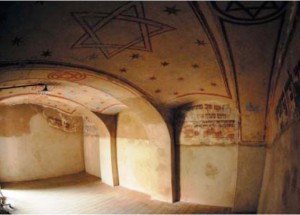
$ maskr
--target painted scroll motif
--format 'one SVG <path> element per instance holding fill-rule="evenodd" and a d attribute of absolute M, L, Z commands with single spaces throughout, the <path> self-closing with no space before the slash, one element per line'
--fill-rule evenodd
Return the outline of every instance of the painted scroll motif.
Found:
<path fill-rule="evenodd" d="M 192 107 L 183 111 L 183 115 L 181 124 L 182 128 L 180 136 L 180 144 L 185 145 L 224 145 L 233 144 L 237 143 L 238 137 L 238 116 L 234 110 L 227 104 L 220 104 L 204 103 Z"/>

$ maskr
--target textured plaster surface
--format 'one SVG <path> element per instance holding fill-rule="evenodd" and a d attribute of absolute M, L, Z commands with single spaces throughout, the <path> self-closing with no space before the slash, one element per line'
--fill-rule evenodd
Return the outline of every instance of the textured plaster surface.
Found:
<path fill-rule="evenodd" d="M 233 210 L 235 212 L 244 212 L 242 213 L 256 212 L 258 206 L 259 196 L 262 184 L 263 173 L 264 169 L 266 149 L 265 147 L 243 146 L 238 146 L 238 171 L 236 189 L 236 193 L 234 205 Z"/>
<path fill-rule="evenodd" d="M 217 146 L 186 146 L 180 145 L 180 200 L 183 201 L 193 202 L 206 205 L 211 205 L 233 207 L 235 193 L 237 173 L 237 156 L 238 150 L 237 146 L 229 146 L 225 147 Z"/>
<path fill-rule="evenodd" d="M 136 190 L 150 194 L 154 199 L 168 199 L 172 194 L 170 180 L 171 179 L 169 169 L 166 165 L 170 162 L 168 156 L 165 156 L 166 146 L 158 146 L 152 143 L 148 136 L 147 137 L 143 122 L 133 113 L 127 111 L 121 113 L 118 118 L 117 139 L 117 146 L 118 164 L 120 185 Z"/>
<path fill-rule="evenodd" d="M 4 182 L 15 181 L 22 181 L 53 177 L 75 173 L 85 170 L 84 169 L 82 134 L 81 132 L 69 133 L 56 128 L 50 127 L 40 110 L 42 109 L 29 105 L 20 105 L 12 108 L 8 107 L 2 107 L 0 112 L 2 124 L 3 126 L 12 128 L 15 127 L 20 128 L 19 132 L 23 130 L 24 132 L 14 135 L 9 134 L 9 131 L 5 136 L 1 134 L 0 141 L 1 154 L 0 157 L 0 181 Z M 55 114 L 59 117 L 58 113 Z"/>
<path fill-rule="evenodd" d="M 262 192 L 260 198 L 259 213 L 300 213 L 300 167 L 299 163 L 300 143 L 300 137 L 299 133 L 300 125 L 298 121 L 289 128 L 277 139 L 275 141 L 273 146 L 267 149 L 266 160 Z"/>
<path fill-rule="evenodd" d="M 100 164 L 100 160 L 99 156 L 100 152 L 99 150 L 99 146 L 100 140 L 99 142 L 99 137 L 91 136 L 84 135 L 84 152 L 85 166 L 85 170 L 87 173 L 98 177 L 101 178 Z"/>

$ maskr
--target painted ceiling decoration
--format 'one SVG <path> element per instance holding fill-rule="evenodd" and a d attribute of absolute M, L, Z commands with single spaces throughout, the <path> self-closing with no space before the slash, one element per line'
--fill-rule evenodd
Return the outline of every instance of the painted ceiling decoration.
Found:
<path fill-rule="evenodd" d="M 73 12 L 72 15 L 85 31 L 85 34 L 80 37 L 72 46 L 72 48 L 99 48 L 106 58 L 110 58 L 119 53 L 127 49 L 152 52 L 151 37 L 168 31 L 175 30 L 172 27 L 152 20 L 146 19 L 143 4 L 142 2 L 130 2 L 108 13 L 82 12 Z M 109 34 L 109 30 L 110 26 L 116 28 L 120 27 L 122 29 L 130 29 L 130 35 L 121 43 L 119 35 Z M 170 13 L 175 13 L 179 11 L 174 8 L 167 8 L 166 10 Z M 138 58 L 140 54 L 132 54 L 132 59 Z M 102 41 L 101 37 L 105 38 Z M 107 42 L 104 42 L 106 38 Z"/>
<path fill-rule="evenodd" d="M 285 18 L 286 2 L 211 2 L 211 6 L 218 18 L 222 32 L 231 61 L 235 81 L 238 107 L 241 114 L 241 142 L 265 142 L 265 127 L 269 94 L 270 80 L 273 71 L 283 26 Z M 252 89 L 253 93 L 249 92 L 249 89 Z"/>
<path fill-rule="evenodd" d="M 49 107 L 52 107 L 59 110 L 64 113 L 72 114 L 78 109 L 86 108 L 92 110 L 90 111 L 106 114 L 115 114 L 126 108 L 126 106 L 116 99 L 107 93 L 85 86 L 79 82 L 89 77 L 85 73 L 66 71 L 57 71 L 55 72 L 50 72 L 46 74 L 46 78 L 42 78 L 36 79 L 28 77 L 21 80 L 8 80 L 11 79 L 5 80 L 2 76 L 1 86 L 21 86 L 25 84 L 36 85 L 34 86 L 22 88 L 15 88 L 8 90 L 1 90 L 1 96 L 0 101 L 5 104 L 10 104 L 14 105 L 23 103 L 38 104 Z M 44 86 L 37 85 L 39 83 L 44 83 L 47 82 L 49 94 L 45 95 L 40 95 L 40 92 Z M 63 101 L 67 101 L 67 104 Z"/>
<path fill-rule="evenodd" d="M 222 2 L 215 1 L 211 3 L 216 11 L 218 11 L 222 17 L 236 23 L 245 24 L 258 24 L 266 22 L 271 21 L 281 15 L 285 8 L 288 2 L 263 1 L 243 2 L 234 1 Z"/>
<path fill-rule="evenodd" d="M 41 103 L 59 107 L 67 113 L 74 111 L 75 107 L 66 108 L 61 104 L 55 104 L 59 99 L 77 103 L 93 111 L 108 114 L 116 114 L 127 107 L 123 101 L 135 96 L 135 89 L 157 107 L 172 109 L 206 101 L 214 101 L 229 105 L 238 111 L 241 141 L 247 143 L 262 143 L 265 139 L 265 125 L 271 80 L 281 42 L 284 37 L 288 13 L 291 2 L 249 1 L 175 2 L 150 2 L 90 1 L 92 2 L 1 2 L 0 13 L 0 44 L 1 48 L 0 57 L 0 87 L 12 84 L 48 82 L 51 93 L 48 100 Z M 0 102 L 16 100 L 25 96 L 35 98 L 37 89 L 28 88 L 21 90 L 0 91 Z M 118 82 L 127 84 L 125 99 L 112 93 Z M 107 76 L 114 80 L 110 90 L 104 89 L 102 80 L 96 74 Z M 19 67 L 27 71 L 15 77 L 12 72 L 5 70 L 9 67 Z M 34 69 L 38 67 L 54 68 L 43 75 Z M 58 67 L 69 68 L 64 71 L 55 69 Z M 80 71 L 89 71 L 95 75 Z"/>

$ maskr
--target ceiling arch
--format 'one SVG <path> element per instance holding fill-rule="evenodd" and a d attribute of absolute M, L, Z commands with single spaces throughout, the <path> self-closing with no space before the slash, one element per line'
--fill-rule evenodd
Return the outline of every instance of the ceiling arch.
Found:
<path fill-rule="evenodd" d="M 29 68 L 35 65 L 50 65 L 54 68 L 60 66 L 92 71 L 107 77 L 115 87 L 101 88 L 90 74 L 84 78 L 79 74 L 53 74 L 46 77 L 53 82 L 68 83 L 72 87 L 87 80 L 92 94 L 94 88 L 115 99 L 120 102 L 119 109 L 116 101 L 114 106 L 99 107 L 90 103 L 90 109 L 104 111 L 114 114 L 129 105 L 131 100 L 141 97 L 145 99 L 156 107 L 169 110 L 204 100 L 226 101 L 225 103 L 235 103 L 241 118 L 241 141 L 255 144 L 265 142 L 266 119 L 269 96 L 272 94 L 270 85 L 273 75 L 284 55 L 290 32 L 287 28 L 295 14 L 290 12 L 295 3 L 289 2 L 226 2 L 222 1 L 214 2 L 111 2 L 46 2 L 39 4 L 32 2 L 9 2 L 1 3 L 0 14 L 0 26 L 2 34 L 0 44 L 3 51 L 0 52 L 0 67 L 11 66 Z M 115 95 L 119 82 L 126 83 L 123 87 L 130 90 L 135 89 L 133 94 L 129 93 L 124 96 Z M 81 98 L 83 104 L 86 102 Z"/>
<path fill-rule="evenodd" d="M 74 2 L 70 3 L 64 2 L 45 2 L 43 5 L 20 3 L 4 4 L 0 10 L 5 16 L 5 20 L 0 26 L 7 35 L 0 41 L 6 50 L 5 56 L 0 55 L 3 63 L 16 62 L 16 56 L 21 64 L 32 61 L 74 64 L 96 69 L 115 76 L 132 84 L 143 91 L 154 103 L 169 107 L 176 107 L 197 100 L 203 96 L 213 96 L 231 99 L 230 84 L 226 73 L 219 63 L 211 41 L 199 22 L 197 14 L 188 2 Z M 14 17 L 8 15 L 16 12 L 19 14 Z"/>

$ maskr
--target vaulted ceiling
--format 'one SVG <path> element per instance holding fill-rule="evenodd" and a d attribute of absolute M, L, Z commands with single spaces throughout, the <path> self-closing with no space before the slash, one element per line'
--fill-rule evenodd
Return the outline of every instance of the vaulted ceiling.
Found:
<path fill-rule="evenodd" d="M 0 2 L 0 60 L 1 67 L 15 66 L 24 68 L 33 65 L 69 66 L 108 75 L 130 85 L 141 92 L 147 99 L 157 106 L 172 108 L 203 100 L 214 100 L 234 104 L 241 115 L 241 140 L 247 142 L 263 142 L 265 137 L 265 124 L 272 80 L 285 49 L 293 16 L 292 10 L 296 3 L 288 2 L 176 2 L 126 2 L 113 1 L 109 2 Z M 53 96 L 76 101 L 94 111 L 106 111 L 111 115 L 127 107 L 107 92 L 97 91 L 78 83 L 85 78 L 83 74 L 52 72 L 47 75 Z M 28 89 L 18 89 L 0 92 L 2 98 L 20 94 L 34 94 L 37 89 L 33 87 Z M 8 74 L 0 82 L 1 87 L 17 84 L 19 79 Z M 22 83 L 38 83 L 42 79 L 36 78 Z M 111 105 L 119 107 L 111 111 L 108 110 Z"/>

